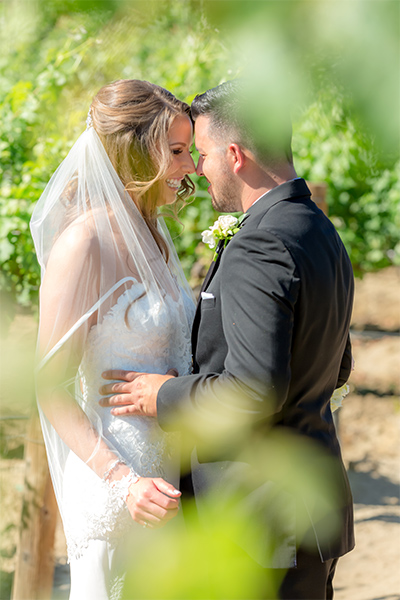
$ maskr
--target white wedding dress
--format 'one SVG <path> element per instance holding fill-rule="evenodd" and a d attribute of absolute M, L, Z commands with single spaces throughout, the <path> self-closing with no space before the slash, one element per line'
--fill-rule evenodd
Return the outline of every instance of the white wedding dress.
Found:
<path fill-rule="evenodd" d="M 193 321 L 194 307 L 193 300 L 183 293 L 184 306 L 180 305 L 170 295 L 152 306 L 142 284 L 136 283 L 119 296 L 115 305 L 104 315 L 102 322 L 92 327 L 88 335 L 79 371 L 82 396 L 82 407 L 86 412 L 95 411 L 101 421 L 102 435 L 118 452 L 126 463 L 139 475 L 161 477 L 175 486 L 179 486 L 179 457 L 178 440 L 174 434 L 165 434 L 154 419 L 146 417 L 114 417 L 108 408 L 99 406 L 99 388 L 104 382 L 100 374 L 107 369 L 114 368 L 152 373 L 165 373 L 174 366 L 182 376 L 191 372 L 190 329 L 188 325 Z M 71 451 L 65 466 L 61 507 L 71 569 L 71 600 L 117 600 L 121 594 L 124 576 L 124 543 L 128 538 L 132 539 L 140 526 L 132 520 L 125 503 L 116 492 Z"/>

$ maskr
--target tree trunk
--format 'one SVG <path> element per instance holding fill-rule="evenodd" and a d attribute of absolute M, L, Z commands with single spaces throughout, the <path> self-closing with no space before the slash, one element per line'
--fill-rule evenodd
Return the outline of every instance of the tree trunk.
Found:
<path fill-rule="evenodd" d="M 25 463 L 26 467 L 24 496 L 22 510 L 20 536 L 17 554 L 17 561 L 12 594 L 12 600 L 50 600 L 53 586 L 54 562 L 53 552 L 57 515 L 57 506 L 49 472 L 38 412 L 35 410 L 30 421 L 27 440 L 25 446 Z"/>

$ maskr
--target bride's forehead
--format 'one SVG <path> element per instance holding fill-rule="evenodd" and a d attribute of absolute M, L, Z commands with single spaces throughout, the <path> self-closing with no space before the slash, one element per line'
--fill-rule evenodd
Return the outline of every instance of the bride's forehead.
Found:
<path fill-rule="evenodd" d="M 169 130 L 169 134 L 168 135 L 170 144 L 185 142 L 192 139 L 193 135 L 193 128 L 192 123 L 190 119 L 187 115 L 182 114 L 177 116 L 173 121 Z"/>

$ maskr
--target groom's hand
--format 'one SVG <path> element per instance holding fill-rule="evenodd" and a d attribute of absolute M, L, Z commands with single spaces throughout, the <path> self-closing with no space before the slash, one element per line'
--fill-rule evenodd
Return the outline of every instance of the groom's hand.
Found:
<path fill-rule="evenodd" d="M 112 407 L 111 413 L 116 416 L 141 415 L 155 417 L 157 416 L 157 395 L 159 390 L 164 382 L 178 375 L 176 369 L 170 369 L 166 375 L 141 373 L 131 371 L 117 370 L 112 370 L 106 371 L 101 375 L 104 379 L 114 381 L 100 387 L 99 391 L 101 395 L 108 396 L 99 401 L 100 405 L 106 407 Z"/>

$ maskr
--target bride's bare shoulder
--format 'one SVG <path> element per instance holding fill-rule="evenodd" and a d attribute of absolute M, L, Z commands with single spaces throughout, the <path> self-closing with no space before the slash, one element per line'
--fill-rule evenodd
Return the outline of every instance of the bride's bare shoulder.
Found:
<path fill-rule="evenodd" d="M 61 259 L 64 263 L 69 261 L 78 259 L 83 260 L 90 256 L 93 258 L 99 254 L 99 247 L 100 245 L 97 230 L 91 221 L 87 219 L 76 219 L 64 229 L 64 231 L 56 238 L 48 260 Z"/>
<path fill-rule="evenodd" d="M 58 236 L 55 240 L 48 257 L 43 283 L 45 287 L 51 282 L 57 281 L 61 278 L 71 277 L 80 278 L 85 274 L 89 276 L 93 277 L 100 264 L 100 244 L 96 229 L 86 222 L 82 220 L 76 220 L 67 226 Z"/>

